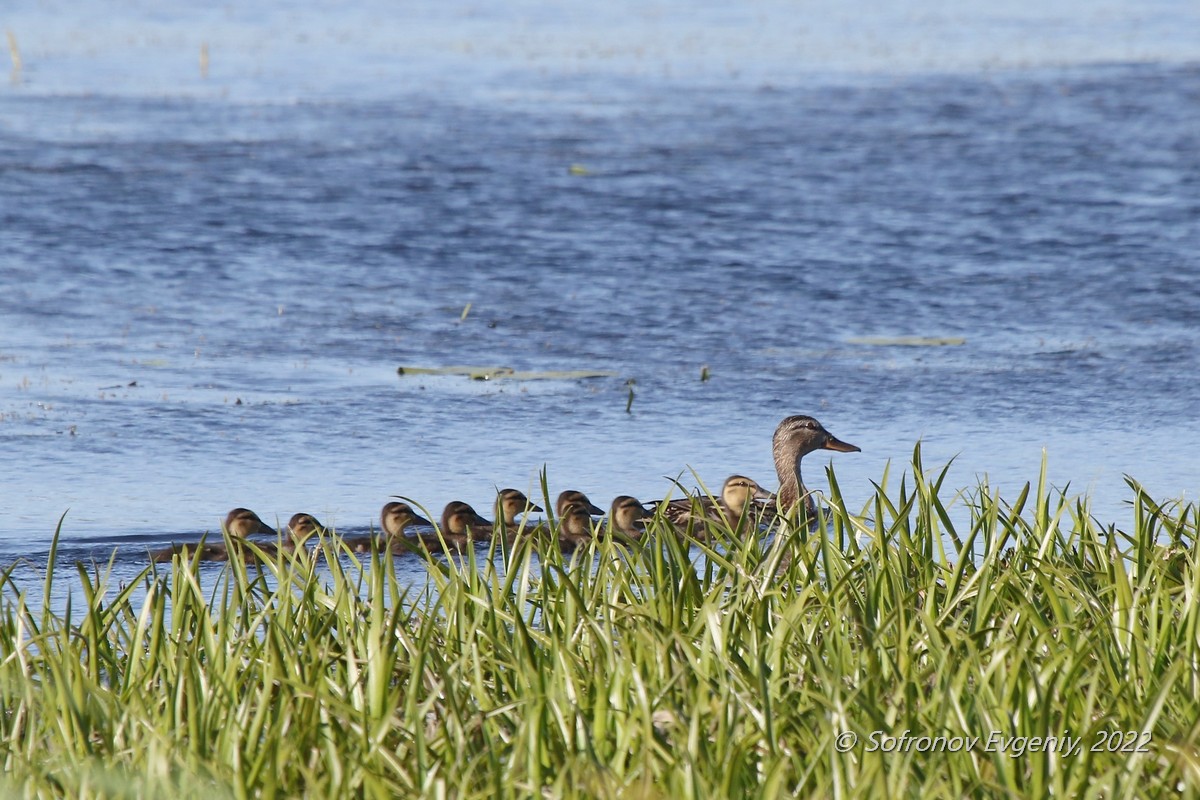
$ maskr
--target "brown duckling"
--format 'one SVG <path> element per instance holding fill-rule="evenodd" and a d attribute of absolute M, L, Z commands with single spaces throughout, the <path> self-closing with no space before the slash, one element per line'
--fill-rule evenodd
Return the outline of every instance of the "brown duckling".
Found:
<path fill-rule="evenodd" d="M 264 522 L 251 510 L 244 508 L 235 508 L 229 512 L 222 526 L 232 537 L 245 538 L 257 534 L 276 535 L 276 530 Z"/>
<path fill-rule="evenodd" d="M 618 496 L 613 501 L 608 518 L 609 533 L 618 532 L 632 538 L 639 538 L 645 534 L 645 526 L 643 521 L 653 517 L 653 511 L 648 510 L 641 502 L 630 496 Z"/>
<path fill-rule="evenodd" d="M 592 503 L 583 492 L 576 490 L 564 490 L 557 498 L 555 506 L 555 512 L 558 517 L 563 516 L 567 509 L 572 505 L 578 505 L 582 507 L 587 511 L 589 515 L 596 516 L 602 515 L 604 511 Z"/>
<path fill-rule="evenodd" d="M 558 538 L 560 546 L 566 548 L 571 548 L 584 545 L 594 540 L 595 536 L 590 508 L 586 505 L 575 503 L 564 507 L 558 518 Z"/>
<path fill-rule="evenodd" d="M 669 521 L 678 526 L 712 521 L 732 526 L 741 525 L 743 520 L 757 519 L 762 508 L 758 502 L 773 499 L 773 495 L 760 487 L 753 479 L 740 475 L 730 475 L 724 483 L 719 497 L 715 500 L 705 495 L 699 495 L 665 502 L 664 515 Z"/>
<path fill-rule="evenodd" d="M 774 433 L 772 443 L 773 456 L 780 484 L 777 496 L 778 513 L 785 514 L 791 511 L 798 503 L 802 503 L 805 517 L 810 520 L 816 518 L 816 504 L 801 480 L 801 461 L 804 456 L 816 450 L 825 449 L 840 452 L 862 452 L 859 447 L 837 439 L 812 417 L 803 415 L 794 415 L 781 420 Z"/>
<path fill-rule="evenodd" d="M 578 524 L 578 514 L 580 509 L 589 516 L 598 516 L 604 514 L 603 510 L 593 504 L 584 493 L 576 490 L 565 490 L 558 495 L 555 504 L 555 517 L 560 520 L 574 507 L 576 529 L 581 530 Z M 541 522 L 519 529 L 521 535 L 544 536 L 548 535 L 552 537 L 556 535 L 556 528 L 547 522 Z M 518 531 L 512 527 L 508 529 L 510 543 L 515 543 Z M 541 508 L 535 507 L 530 510 L 541 512 Z"/>
<path fill-rule="evenodd" d="M 487 539 L 497 534 L 510 539 L 514 535 L 533 532 L 536 528 L 516 521 L 519 515 L 542 511 L 541 507 L 529 500 L 523 492 L 512 488 L 507 488 L 500 491 L 497 496 L 495 507 L 497 521 L 494 523 L 476 515 L 477 520 L 471 523 L 471 533 L 478 539 Z"/>
<path fill-rule="evenodd" d="M 312 515 L 305 513 L 296 513 L 290 519 L 287 525 L 291 538 L 294 542 L 300 542 L 316 535 L 326 532 L 326 528 Z"/>
<path fill-rule="evenodd" d="M 384 533 L 390 537 L 405 536 L 406 529 L 411 526 L 433 527 L 433 523 L 416 513 L 409 503 L 394 501 L 384 505 L 381 512 L 381 526 Z"/>
<path fill-rule="evenodd" d="M 150 553 L 151 562 L 170 562 L 175 554 L 185 552 L 191 554 L 199 551 L 199 559 L 205 561 L 229 561 L 228 546 L 222 541 L 206 541 L 202 543 L 177 543 Z M 255 534 L 277 535 L 276 531 L 264 522 L 251 510 L 239 507 L 231 510 L 227 515 L 222 525 L 223 530 L 233 539 L 243 540 Z M 274 542 L 256 543 L 268 557 L 278 551 Z M 255 554 L 247 547 L 242 553 L 247 561 L 255 559 Z"/>
<path fill-rule="evenodd" d="M 443 549 L 443 539 L 446 546 L 462 549 L 477 541 L 485 540 L 491 533 L 491 523 L 482 517 L 467 503 L 460 501 L 452 501 L 444 508 L 438 532 L 412 537 L 400 537 L 392 540 L 393 550 L 410 550 L 415 544 L 432 551 L 439 551 Z M 488 532 L 481 537 L 479 530 Z"/>
<path fill-rule="evenodd" d="M 352 551 L 358 553 L 366 553 L 371 551 L 372 547 L 386 547 L 386 542 L 402 539 L 410 526 L 433 527 L 431 522 L 418 514 L 408 503 L 396 501 L 385 503 L 381 510 L 380 519 L 383 536 L 367 535 L 343 538 L 343 543 Z"/>
<path fill-rule="evenodd" d="M 516 519 L 518 515 L 544 511 L 541 507 L 529 500 L 524 493 L 516 489 L 507 488 L 500 491 L 497 497 L 496 505 L 498 525 L 508 532 L 515 532 L 527 526 L 527 523 L 518 523 Z"/>

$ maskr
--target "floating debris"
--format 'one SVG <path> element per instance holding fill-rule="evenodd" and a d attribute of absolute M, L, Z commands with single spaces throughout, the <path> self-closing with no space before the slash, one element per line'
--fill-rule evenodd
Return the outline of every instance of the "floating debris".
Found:
<path fill-rule="evenodd" d="M 595 378 L 618 377 L 619 373 L 613 371 L 599 370 L 518 371 L 508 367 L 466 366 L 424 367 L 401 366 L 397 368 L 398 375 L 462 375 L 474 380 L 484 381 L 497 380 L 571 380 Z"/>
<path fill-rule="evenodd" d="M 960 346 L 966 344 L 966 339 L 962 337 L 935 337 L 904 336 L 900 337 L 856 337 L 846 340 L 849 344 L 873 346 L 938 347 L 943 346 Z"/>

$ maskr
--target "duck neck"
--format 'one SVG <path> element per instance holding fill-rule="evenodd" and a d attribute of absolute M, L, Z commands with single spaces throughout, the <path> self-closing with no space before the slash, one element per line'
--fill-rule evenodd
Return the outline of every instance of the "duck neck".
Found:
<path fill-rule="evenodd" d="M 803 483 L 801 476 L 801 462 L 804 454 L 798 451 L 793 452 L 776 452 L 776 465 L 780 486 L 778 497 L 778 505 L 781 511 L 788 512 L 799 502 L 804 503 L 804 512 L 812 517 L 813 512 L 813 501 Z"/>

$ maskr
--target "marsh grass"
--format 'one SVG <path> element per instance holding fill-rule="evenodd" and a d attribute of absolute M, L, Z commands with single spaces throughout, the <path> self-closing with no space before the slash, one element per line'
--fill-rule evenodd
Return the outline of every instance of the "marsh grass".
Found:
<path fill-rule="evenodd" d="M 1200 624 L 1195 546 L 1200 512 L 1195 504 L 1157 503 L 1134 481 L 1130 525 L 1103 525 L 1089 515 L 1086 501 L 1048 487 L 1044 474 L 1009 503 L 984 484 L 952 496 L 943 486 L 947 470 L 925 473 L 917 450 L 912 469 L 892 488 L 886 474 L 859 513 L 849 513 L 833 471 L 821 526 L 785 528 L 760 541 L 714 525 L 696 540 L 682 540 L 656 518 L 645 541 L 607 540 L 566 552 L 542 542 L 427 556 L 428 584 L 401 586 L 392 559 L 423 557 L 375 552 L 360 560 L 334 537 L 320 537 L 314 549 L 214 571 L 183 559 L 149 567 L 133 584 L 110 586 L 111 568 L 79 569 L 79 584 L 65 613 L 51 612 L 52 578 L 39 588 L 18 585 L 6 571 L 0 607 L 0 747 L 5 795 L 95 797 L 765 797 L 1103 797 L 1196 796 L 1200 778 Z M 1079 753 L 985 749 L 992 731 L 1007 736 L 1081 739 Z M 874 734 L 981 738 L 956 752 L 922 752 L 918 745 L 870 748 Z M 1091 751 L 1112 732 L 1133 731 L 1130 752 Z M 842 754 L 835 745 L 849 731 L 858 743 Z"/>

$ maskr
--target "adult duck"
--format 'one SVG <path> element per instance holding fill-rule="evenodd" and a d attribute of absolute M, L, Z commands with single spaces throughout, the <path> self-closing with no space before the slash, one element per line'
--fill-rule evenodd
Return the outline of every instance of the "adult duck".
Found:
<path fill-rule="evenodd" d="M 779 513 L 787 514 L 799 503 L 803 503 L 803 513 L 808 520 L 815 519 L 817 512 L 816 504 L 801 478 L 801 462 L 804 456 L 814 451 L 823 449 L 838 452 L 861 452 L 861 448 L 838 439 L 830 433 L 814 417 L 803 415 L 793 415 L 781 421 L 773 434 L 772 445 L 773 456 L 780 484 L 776 499 Z"/>

